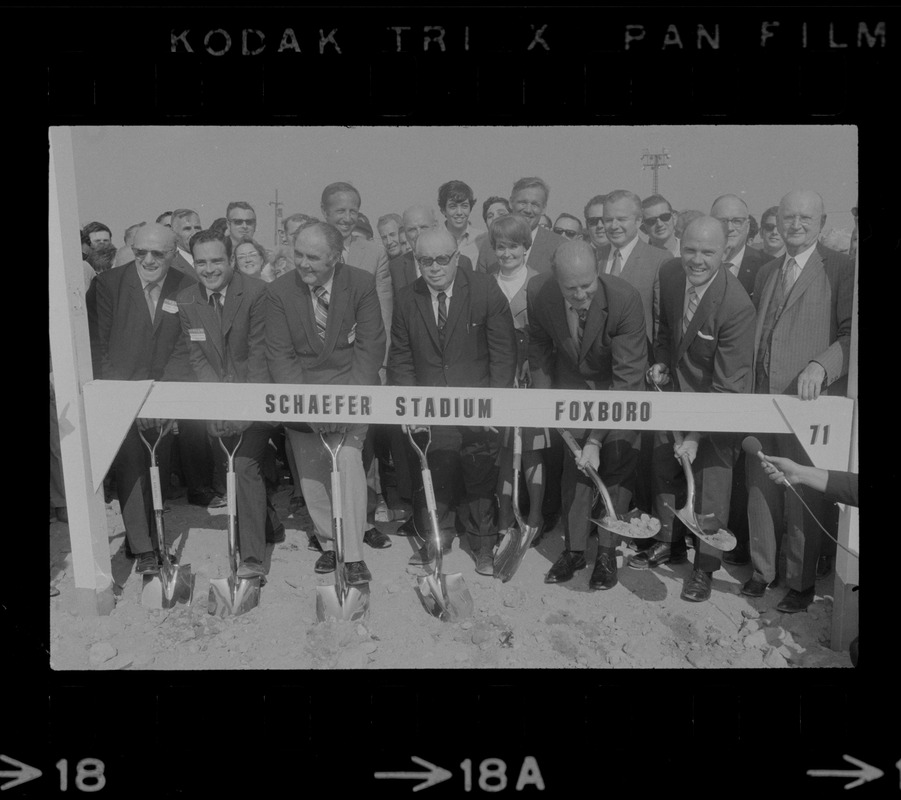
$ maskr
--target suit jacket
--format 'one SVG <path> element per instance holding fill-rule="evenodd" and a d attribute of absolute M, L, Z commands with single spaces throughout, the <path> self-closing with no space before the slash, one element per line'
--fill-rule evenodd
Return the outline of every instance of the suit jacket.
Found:
<path fill-rule="evenodd" d="M 182 290 L 177 297 L 183 335 L 172 359 L 188 357 L 191 369 L 199 382 L 246 382 L 270 383 L 266 354 L 265 326 L 267 301 L 265 281 L 247 276 L 236 270 L 226 291 L 221 320 L 215 308 L 209 305 L 209 294 L 200 282 Z"/>
<path fill-rule="evenodd" d="M 150 318 L 144 290 L 134 261 L 120 267 L 98 274 L 91 284 L 86 297 L 88 312 L 94 376 L 98 378 L 120 380 L 190 380 L 191 376 L 184 370 L 167 369 L 168 362 L 182 333 L 176 301 L 177 294 L 197 281 L 192 277 L 170 267 L 163 281 L 153 322 Z"/>
<path fill-rule="evenodd" d="M 348 252 L 344 259 L 345 263 L 363 270 L 374 276 L 377 294 L 381 309 L 384 330 L 388 333 L 391 325 L 393 304 L 393 297 L 390 274 L 388 268 L 388 259 L 386 251 L 380 242 L 354 237 L 348 246 Z"/>
<path fill-rule="evenodd" d="M 641 298 L 649 346 L 654 341 L 656 324 L 659 312 L 659 292 L 658 273 L 661 265 L 672 258 L 672 254 L 668 251 L 651 245 L 638 238 L 632 251 L 623 267 L 620 277 L 637 289 Z M 608 244 L 597 249 L 598 271 L 603 272 L 612 247 Z"/>
<path fill-rule="evenodd" d="M 745 289 L 748 295 L 753 299 L 754 289 L 757 274 L 762 266 L 773 258 L 763 251 L 746 245 L 744 253 L 737 278 Z"/>
<path fill-rule="evenodd" d="M 422 276 L 398 292 L 394 314 L 388 368 L 389 383 L 393 385 L 413 386 L 512 387 L 516 366 L 516 341 L 511 312 L 505 297 L 491 276 L 458 268 L 449 305 L 443 348 L 441 346 L 429 289 Z"/>
<path fill-rule="evenodd" d="M 533 388 L 602 389 L 626 391 L 645 391 L 644 377 L 647 366 L 647 341 L 644 315 L 638 291 L 621 278 L 603 274 L 598 277 L 599 285 L 590 305 L 580 348 L 570 332 L 565 301 L 554 275 L 543 275 L 531 280 L 527 288 L 527 309 L 529 324 L 529 361 Z M 589 436 L 598 443 L 604 440 L 604 430 L 593 430 Z M 617 438 L 628 438 L 631 432 L 615 431 Z"/>
<path fill-rule="evenodd" d="M 182 254 L 181 250 L 177 248 L 177 254 L 172 266 L 184 273 L 191 276 L 196 277 L 196 274 L 193 266 Z"/>
<path fill-rule="evenodd" d="M 551 268 L 553 255 L 559 245 L 567 240 L 543 227 L 538 227 L 534 242 L 528 253 L 528 267 L 542 274 L 550 272 Z M 490 244 L 490 238 L 486 237 L 482 243 L 476 269 L 480 272 L 492 273 L 497 271 L 498 265 L 496 254 Z"/>
<path fill-rule="evenodd" d="M 526 271 L 526 280 L 523 285 L 509 301 L 510 308 L 513 319 L 517 343 L 517 369 L 519 370 L 528 357 L 528 334 L 527 289 L 529 282 L 539 274 L 527 266 Z M 494 276 L 500 286 L 499 272 L 495 272 Z"/>
<path fill-rule="evenodd" d="M 316 384 L 380 385 L 379 370 L 384 362 L 386 337 L 374 277 L 358 268 L 340 263 L 335 266 L 326 330 L 325 341 L 321 340 L 317 332 L 310 288 L 302 280 L 297 270 L 291 270 L 267 285 L 268 300 L 265 329 L 267 361 L 272 378 L 276 383 Z"/>
<path fill-rule="evenodd" d="M 673 259 L 661 267 L 659 275 L 660 289 L 660 312 L 657 338 L 655 342 L 655 361 L 667 365 L 677 391 L 690 392 L 721 392 L 748 393 L 752 391 L 752 356 L 756 313 L 753 304 L 740 283 L 727 268 L 721 268 L 711 280 L 684 335 L 681 333 L 686 290 L 686 276 L 680 259 Z"/>
<path fill-rule="evenodd" d="M 854 274 L 853 264 L 849 257 L 818 244 L 792 288 L 781 315 L 775 323 L 771 342 L 769 384 L 771 394 L 797 394 L 797 379 L 811 360 L 820 363 L 827 373 L 822 391 L 840 395 L 846 393 L 851 329 Z M 781 280 L 781 268 L 789 257 L 787 253 L 781 257 L 770 261 L 760 268 L 755 282 L 754 297 L 757 313 L 754 347 L 754 365 L 755 371 L 765 315 L 777 281 Z"/>
<path fill-rule="evenodd" d="M 388 264 L 394 298 L 403 287 L 412 283 L 420 276 L 411 251 L 392 258 Z M 473 269 L 471 260 L 461 253 L 458 259 L 458 269 L 465 269 L 472 273 Z"/>

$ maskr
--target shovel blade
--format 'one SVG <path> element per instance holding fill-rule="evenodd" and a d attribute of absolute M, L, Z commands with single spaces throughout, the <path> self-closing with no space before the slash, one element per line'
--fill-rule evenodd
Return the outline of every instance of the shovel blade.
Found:
<path fill-rule="evenodd" d="M 675 509 L 674 512 L 687 528 L 700 539 L 712 547 L 722 551 L 729 551 L 736 547 L 737 541 L 734 535 L 726 529 L 719 527 L 720 523 L 714 515 L 702 515 L 700 520 L 691 509 L 685 507 L 681 509 Z"/>
<path fill-rule="evenodd" d="M 540 530 L 538 526 L 523 525 L 521 530 L 514 530 L 507 534 L 499 547 L 494 560 L 494 576 L 504 583 L 510 580 L 519 568 L 525 555 L 529 550 L 533 540 Z"/>
<path fill-rule="evenodd" d="M 622 519 L 608 515 L 600 519 L 591 518 L 591 522 L 601 528 L 610 532 L 627 538 L 638 539 L 654 538 L 660 531 L 660 524 L 658 520 L 643 513 L 638 509 L 633 509 L 625 514 Z"/>
<path fill-rule="evenodd" d="M 208 601 L 208 613 L 218 617 L 239 616 L 251 610 L 259 604 L 261 582 L 260 578 L 244 579 L 235 579 L 229 578 L 211 579 Z"/>
<path fill-rule="evenodd" d="M 162 588 L 164 608 L 170 608 L 179 604 L 189 605 L 192 601 L 195 581 L 195 577 L 192 573 L 190 563 L 176 566 L 163 567 L 160 573 Z"/>
<path fill-rule="evenodd" d="M 317 586 L 316 609 L 317 622 L 321 622 L 331 619 L 347 621 L 360 621 L 367 617 L 370 605 L 370 591 L 368 583 L 357 586 L 350 586 L 346 588 L 343 600 L 339 596 L 334 585 Z"/>
<path fill-rule="evenodd" d="M 432 615 L 446 622 L 453 622 L 471 617 L 474 609 L 473 599 L 460 572 L 438 576 L 434 574 L 428 575 L 418 580 L 417 593 L 425 609 Z"/>

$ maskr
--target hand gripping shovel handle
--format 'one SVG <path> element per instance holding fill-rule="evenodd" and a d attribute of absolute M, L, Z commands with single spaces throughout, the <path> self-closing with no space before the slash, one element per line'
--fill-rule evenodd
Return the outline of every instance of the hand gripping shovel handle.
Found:
<path fill-rule="evenodd" d="M 588 475 L 595 484 L 602 498 L 606 508 L 606 516 L 616 520 L 613 504 L 608 491 L 605 485 L 597 472 L 591 465 L 587 465 Z M 567 445 L 576 459 L 581 455 L 581 449 L 570 432 L 561 428 L 559 432 L 564 441 Z"/>

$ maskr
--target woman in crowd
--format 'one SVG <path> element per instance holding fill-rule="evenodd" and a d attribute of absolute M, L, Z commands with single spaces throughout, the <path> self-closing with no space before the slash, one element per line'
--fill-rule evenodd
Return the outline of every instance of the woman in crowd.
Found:
<path fill-rule="evenodd" d="M 523 216 L 510 214 L 497 217 L 489 228 L 489 240 L 498 260 L 499 268 L 495 276 L 499 286 L 507 298 L 513 317 L 517 340 L 517 368 L 515 386 L 522 387 L 529 386 L 528 361 L 528 327 L 526 294 L 528 282 L 539 273 L 525 265 L 526 254 L 532 243 L 530 225 Z M 529 502 L 528 525 L 540 528 L 543 524 L 542 505 L 544 491 L 542 450 L 549 446 L 548 430 L 524 428 L 522 432 L 522 462 L 528 488 Z M 513 472 L 513 430 L 507 429 L 499 457 L 499 472 L 497 493 L 499 504 L 498 530 L 501 538 L 515 524 L 512 502 Z"/>
<path fill-rule="evenodd" d="M 235 264 L 239 271 L 248 276 L 260 278 L 268 283 L 276 278 L 275 270 L 270 263 L 265 249 L 255 240 L 249 239 L 240 243 L 235 249 L 234 254 Z"/>

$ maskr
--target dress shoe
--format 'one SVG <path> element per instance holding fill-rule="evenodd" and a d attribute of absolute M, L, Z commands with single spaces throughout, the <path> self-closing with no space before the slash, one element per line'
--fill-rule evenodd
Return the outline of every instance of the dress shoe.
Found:
<path fill-rule="evenodd" d="M 263 566 L 257 559 L 246 559 L 236 571 L 236 577 L 240 579 L 251 579 L 261 577 L 266 573 Z"/>
<path fill-rule="evenodd" d="M 392 543 L 389 537 L 374 527 L 366 531 L 363 536 L 363 542 L 367 545 L 375 549 L 385 549 L 391 547 Z"/>
<path fill-rule="evenodd" d="M 160 569 L 157 554 L 152 551 L 137 554 L 137 563 L 135 569 L 136 574 L 149 575 L 158 574 Z"/>
<path fill-rule="evenodd" d="M 228 504 L 227 498 L 219 493 L 214 493 L 211 498 L 210 502 L 208 503 L 207 508 L 212 509 L 216 509 L 226 507 Z"/>
<path fill-rule="evenodd" d="M 372 576 L 364 561 L 358 561 L 354 562 L 349 562 L 345 564 L 345 580 L 348 585 L 359 585 L 368 583 L 372 580 Z"/>
<path fill-rule="evenodd" d="M 323 552 L 321 545 L 318 540 L 317 536 L 313 533 L 307 533 L 308 540 L 307 545 L 307 549 L 313 551 L 321 553 Z"/>
<path fill-rule="evenodd" d="M 565 582 L 571 579 L 576 571 L 582 569 L 587 565 L 583 553 L 565 550 L 548 572 L 544 579 L 544 583 L 556 583 Z"/>
<path fill-rule="evenodd" d="M 744 583 L 741 588 L 741 593 L 747 596 L 760 598 L 764 596 L 766 589 L 772 584 L 769 584 L 765 581 L 752 576 L 749 580 Z"/>
<path fill-rule="evenodd" d="M 423 538 L 419 533 L 416 528 L 414 517 L 412 516 L 404 521 L 398 528 L 396 534 L 402 536 L 415 536 L 419 538 Z"/>
<path fill-rule="evenodd" d="M 68 524 L 68 516 L 66 507 L 57 507 L 55 510 L 55 515 L 57 520 L 62 523 Z"/>
<path fill-rule="evenodd" d="M 695 569 L 689 579 L 685 583 L 681 595 L 682 599 L 693 602 L 703 602 L 710 598 L 711 594 L 712 580 L 712 573 Z"/>
<path fill-rule="evenodd" d="M 816 567 L 816 578 L 825 578 L 832 572 L 833 566 L 833 557 L 828 555 L 821 555 L 818 559 Z M 67 521 L 62 519 L 59 521 Z"/>
<path fill-rule="evenodd" d="M 326 574 L 334 571 L 336 564 L 336 555 L 334 551 L 325 551 L 317 560 L 314 566 L 314 572 L 321 574 Z"/>
<path fill-rule="evenodd" d="M 605 590 L 613 588 L 618 582 L 617 572 L 616 553 L 615 548 L 599 548 L 598 553 L 593 571 L 589 581 L 589 590 Z"/>
<path fill-rule="evenodd" d="M 734 549 L 725 553 L 722 560 L 726 564 L 738 566 L 745 565 L 750 563 L 750 557 L 747 545 L 739 543 Z"/>
<path fill-rule="evenodd" d="M 775 609 L 781 613 L 791 614 L 806 611 L 808 607 L 814 600 L 815 589 L 811 588 L 803 591 L 797 591 L 790 588 L 788 592 Z"/>
<path fill-rule="evenodd" d="M 490 576 L 494 575 L 493 558 L 490 553 L 479 553 L 476 562 L 475 570 L 478 574 Z"/>
<path fill-rule="evenodd" d="M 428 565 L 435 560 L 435 545 L 431 543 L 421 548 L 412 555 L 408 561 L 408 565 L 413 566 L 419 566 L 423 567 Z M 442 546 L 442 554 L 446 555 L 450 554 L 452 548 L 450 543 Z"/>
<path fill-rule="evenodd" d="M 657 541 L 654 545 L 635 554 L 629 561 L 629 567 L 634 569 L 643 570 L 657 567 L 663 564 L 678 564 L 685 563 L 688 558 L 684 543 L 674 543 Z"/>

